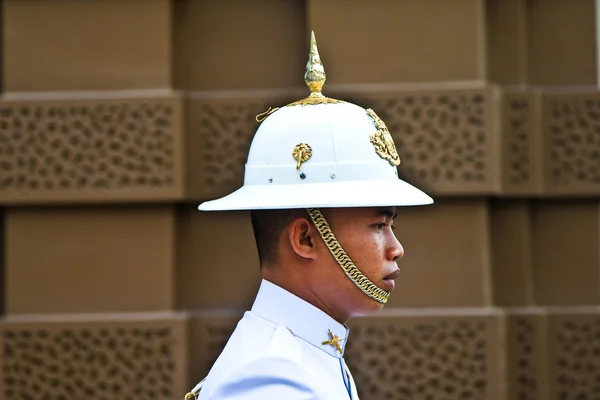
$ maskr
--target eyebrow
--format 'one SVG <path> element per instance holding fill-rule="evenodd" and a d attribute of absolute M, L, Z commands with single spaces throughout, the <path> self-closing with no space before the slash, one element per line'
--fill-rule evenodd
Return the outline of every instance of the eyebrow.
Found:
<path fill-rule="evenodd" d="M 386 217 L 388 217 L 393 220 L 398 216 L 398 215 L 397 211 L 395 214 L 390 208 L 378 208 L 376 212 L 377 215 L 382 215 Z"/>

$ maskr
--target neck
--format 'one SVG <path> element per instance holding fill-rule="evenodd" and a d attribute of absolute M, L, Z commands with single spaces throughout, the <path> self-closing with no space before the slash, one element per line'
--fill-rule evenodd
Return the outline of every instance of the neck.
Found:
<path fill-rule="evenodd" d="M 349 317 L 328 307 L 326 303 L 322 301 L 316 292 L 301 277 L 291 276 L 281 271 L 284 269 L 277 266 L 271 267 L 265 267 L 262 268 L 262 277 L 267 280 L 277 285 L 305 301 L 324 312 L 340 324 L 345 325 Z"/>

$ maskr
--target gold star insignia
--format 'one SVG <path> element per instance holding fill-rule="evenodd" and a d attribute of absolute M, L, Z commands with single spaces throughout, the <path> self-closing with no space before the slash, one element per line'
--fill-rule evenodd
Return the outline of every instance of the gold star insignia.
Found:
<path fill-rule="evenodd" d="M 328 332 L 330 339 L 322 342 L 322 345 L 331 345 L 341 354 L 342 354 L 342 350 L 340 345 L 340 341 L 344 340 L 340 338 L 336 335 L 334 335 L 329 329 Z"/>

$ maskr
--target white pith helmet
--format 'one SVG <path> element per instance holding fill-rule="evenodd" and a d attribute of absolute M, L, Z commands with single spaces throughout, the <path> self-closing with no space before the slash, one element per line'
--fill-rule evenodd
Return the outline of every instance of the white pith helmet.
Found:
<path fill-rule="evenodd" d="M 318 53 L 314 33 L 311 33 L 310 53 L 305 75 L 305 80 L 311 91 L 310 96 L 283 107 L 269 111 L 256 132 L 250 147 L 246 165 L 243 186 L 227 196 L 203 203 L 197 208 L 204 211 L 351 207 L 396 206 L 424 205 L 433 203 L 431 197 L 398 177 L 397 166 L 400 162 L 393 140 L 383 121 L 370 109 L 365 109 L 354 104 L 326 97 L 320 93 L 325 80 L 325 72 Z"/>

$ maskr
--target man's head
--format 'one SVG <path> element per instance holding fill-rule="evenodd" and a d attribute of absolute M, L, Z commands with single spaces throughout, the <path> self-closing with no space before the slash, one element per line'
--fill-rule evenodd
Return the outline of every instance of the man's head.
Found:
<path fill-rule="evenodd" d="M 312 302 L 341 322 L 352 316 L 368 314 L 381 308 L 383 304 L 366 295 L 346 274 L 332 254 L 306 210 L 261 211 L 252 213 L 252 220 L 260 256 L 263 276 L 304 297 L 309 297 Z M 321 210 L 341 247 L 364 276 L 381 290 L 391 291 L 399 271 L 396 262 L 403 256 L 404 252 L 393 231 L 393 221 L 396 215 L 396 207 L 361 207 L 359 208 L 334 208 Z"/>
<path fill-rule="evenodd" d="M 342 321 L 353 315 L 366 314 L 381 307 L 386 302 L 398 271 L 395 263 L 404 253 L 390 226 L 397 210 L 387 205 L 408 206 L 429 204 L 434 201 L 419 189 L 398 178 L 397 168 L 401 162 L 392 135 L 385 124 L 374 111 L 345 101 L 326 97 L 322 92 L 326 77 L 312 33 L 309 60 L 306 65 L 305 81 L 310 90 L 308 97 L 268 111 L 257 116 L 260 125 L 252 141 L 244 169 L 244 185 L 227 196 L 201 204 L 198 209 L 207 211 L 228 210 L 251 210 L 263 277 L 291 291 Z"/>

